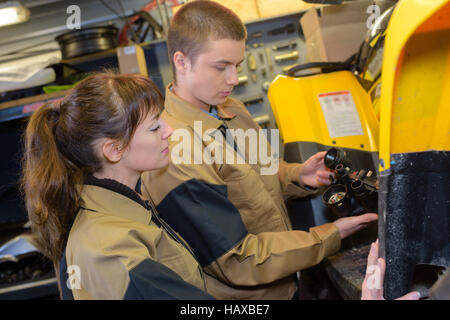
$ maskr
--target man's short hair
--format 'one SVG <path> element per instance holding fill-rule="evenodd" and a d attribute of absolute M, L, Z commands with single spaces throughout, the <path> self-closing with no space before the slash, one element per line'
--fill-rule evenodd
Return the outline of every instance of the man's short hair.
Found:
<path fill-rule="evenodd" d="M 232 11 L 216 2 L 205 0 L 198 0 L 189 2 L 181 7 L 178 12 L 174 15 L 169 28 L 168 37 L 168 48 L 170 60 L 173 68 L 174 76 L 176 78 L 175 69 L 173 62 L 173 57 L 176 52 L 180 51 L 191 60 L 192 64 L 195 64 L 196 57 L 201 53 L 204 48 L 207 41 L 216 40 L 229 39 L 239 41 L 246 40 L 247 36 L 246 28 L 238 16 Z"/>

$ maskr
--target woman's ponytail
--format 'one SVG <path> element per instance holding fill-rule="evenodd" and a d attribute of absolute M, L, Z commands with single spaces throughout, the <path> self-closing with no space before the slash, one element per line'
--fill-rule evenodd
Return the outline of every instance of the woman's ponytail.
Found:
<path fill-rule="evenodd" d="M 55 104 L 47 104 L 36 110 L 29 120 L 24 139 L 25 146 L 24 155 L 22 188 L 25 194 L 25 202 L 32 228 L 37 235 L 44 253 L 56 263 L 60 258 L 64 245 L 65 234 L 69 229 L 78 206 L 78 193 L 76 189 L 76 184 L 82 184 L 82 174 L 80 170 L 60 153 L 55 135 L 55 129 L 58 124 L 60 115 L 59 103 Z"/>

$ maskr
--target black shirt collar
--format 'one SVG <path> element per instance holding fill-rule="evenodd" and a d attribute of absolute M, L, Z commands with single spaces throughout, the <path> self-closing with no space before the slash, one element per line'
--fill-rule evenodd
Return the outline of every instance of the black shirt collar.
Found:
<path fill-rule="evenodd" d="M 145 201 L 139 195 L 136 191 L 121 183 L 115 180 L 107 178 L 99 179 L 89 174 L 90 175 L 85 175 L 84 180 L 84 185 L 91 185 L 101 187 L 118 193 L 129 198 L 130 199 L 142 205 L 144 208 L 149 209 L 149 207 Z M 139 180 L 138 183 L 139 185 Z"/>

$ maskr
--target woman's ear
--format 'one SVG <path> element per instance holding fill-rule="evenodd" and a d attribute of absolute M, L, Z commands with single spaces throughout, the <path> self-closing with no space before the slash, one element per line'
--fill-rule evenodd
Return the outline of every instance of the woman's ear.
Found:
<path fill-rule="evenodd" d="M 116 163 L 120 161 L 122 157 L 123 151 L 121 147 L 121 145 L 118 141 L 106 139 L 103 143 L 102 146 L 102 151 L 103 155 L 109 162 Z"/>
<path fill-rule="evenodd" d="M 178 74 L 185 74 L 188 69 L 190 65 L 190 61 L 181 51 L 177 51 L 173 56 L 173 63 Z"/>

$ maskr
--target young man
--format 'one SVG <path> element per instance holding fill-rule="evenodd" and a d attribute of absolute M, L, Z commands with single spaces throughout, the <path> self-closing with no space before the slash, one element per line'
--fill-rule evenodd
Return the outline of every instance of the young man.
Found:
<path fill-rule="evenodd" d="M 293 231 L 284 202 L 285 197 L 294 196 L 300 197 L 313 193 L 304 186 L 316 187 L 328 184 L 330 172 L 326 169 L 323 162 L 324 152 L 316 154 L 303 164 L 279 162 L 277 171 L 261 174 L 268 164 L 260 154 L 273 154 L 264 135 L 255 135 L 260 129 L 242 103 L 229 97 L 234 86 L 238 84 L 237 68 L 244 58 L 246 31 L 241 21 L 233 12 L 212 1 L 194 1 L 186 4 L 174 16 L 169 30 L 168 43 L 170 58 L 172 62 L 175 81 L 167 86 L 165 108 L 162 117 L 174 130 L 170 143 L 171 159 L 168 167 L 155 173 L 145 173 L 142 177 L 142 192 L 145 197 L 151 194 L 162 216 L 192 247 L 206 274 L 208 292 L 219 299 L 292 299 L 297 289 L 296 272 L 319 263 L 323 258 L 338 251 L 342 239 L 377 219 L 375 214 L 341 219 L 335 222 L 312 228 L 309 232 Z M 256 149 L 247 148 L 235 143 L 230 133 L 233 129 L 256 137 Z M 248 161 L 256 154 L 261 156 L 256 162 Z M 235 139 L 241 138 L 236 134 Z"/>

